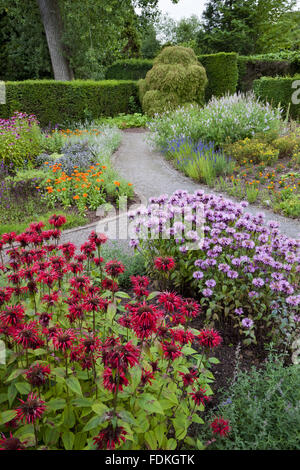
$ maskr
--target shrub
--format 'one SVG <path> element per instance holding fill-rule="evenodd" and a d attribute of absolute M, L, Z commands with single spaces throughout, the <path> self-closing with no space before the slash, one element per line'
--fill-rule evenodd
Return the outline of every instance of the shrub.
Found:
<path fill-rule="evenodd" d="M 284 158 L 289 157 L 290 159 L 293 155 L 293 154 L 300 150 L 300 135 L 299 135 L 292 133 L 291 134 L 279 137 L 276 139 L 272 141 L 272 146 L 279 150 L 279 158 Z"/>
<path fill-rule="evenodd" d="M 153 61 L 145 59 L 129 59 L 125 60 L 121 60 L 117 61 L 113 64 L 107 68 L 106 75 L 106 79 L 111 80 L 111 79 L 118 80 L 137 80 L 145 78 L 147 73 L 153 66 Z"/>
<path fill-rule="evenodd" d="M 158 56 L 154 61 L 153 67 L 147 74 L 145 80 L 139 80 L 139 92 L 143 110 L 147 115 L 152 116 L 157 113 L 161 113 L 169 109 L 173 109 L 181 105 L 189 103 L 196 103 L 203 104 L 205 87 L 207 83 L 207 79 L 205 70 L 198 61 L 196 55 L 192 49 L 176 46 L 174 47 L 166 47 Z"/>
<path fill-rule="evenodd" d="M 35 116 L 17 112 L 9 119 L 0 119 L 0 159 L 6 164 L 11 164 L 16 167 L 21 166 L 27 161 L 28 164 L 33 164 L 35 158 L 41 150 L 40 139 L 41 141 L 41 133 L 38 122 Z"/>
<path fill-rule="evenodd" d="M 6 82 L 6 95 L 7 101 L 6 105 L 1 105 L 0 110 L 1 115 L 5 117 L 9 116 L 16 110 L 22 109 L 24 112 L 36 114 L 42 126 L 47 126 L 50 124 L 58 124 L 63 125 L 72 122 L 84 121 L 87 117 L 91 120 L 104 116 L 114 116 L 120 113 L 129 111 L 130 96 L 137 97 L 137 88 L 135 83 L 130 81 L 106 81 L 76 80 L 68 82 L 62 82 L 51 80 L 31 80 L 20 82 Z"/>
<path fill-rule="evenodd" d="M 226 154 L 233 158 L 240 163 L 244 162 L 245 160 L 248 162 L 259 163 L 263 162 L 268 163 L 273 163 L 277 161 L 279 155 L 279 151 L 271 145 L 256 138 L 251 139 L 247 138 L 246 139 L 238 141 L 232 144 L 225 144 L 223 148 Z"/>
<path fill-rule="evenodd" d="M 280 110 L 274 109 L 268 104 L 264 104 L 258 101 L 252 93 L 242 94 L 228 95 L 221 98 L 212 98 L 210 102 L 202 108 L 196 107 L 192 107 L 180 108 L 155 119 L 149 124 L 149 128 L 152 132 L 151 140 L 160 148 L 166 148 L 168 141 L 179 138 L 191 138 L 195 143 L 201 140 L 208 143 L 213 142 L 219 147 L 229 141 L 234 142 L 249 137 L 249 138 L 258 133 L 267 133 L 271 132 L 276 136 L 281 128 L 282 123 Z"/>
<path fill-rule="evenodd" d="M 130 216 L 136 240 L 132 242 L 144 255 L 149 268 L 153 268 L 153 260 L 158 256 L 173 256 L 177 263 L 171 275 L 171 286 L 198 299 L 205 310 L 206 324 L 232 329 L 232 336 L 245 337 L 245 343 L 258 342 L 262 344 L 273 339 L 279 343 L 290 344 L 293 337 L 297 337 L 299 330 L 298 312 L 300 300 L 299 289 L 299 241 L 289 239 L 279 233 L 277 221 L 271 221 L 265 226 L 262 212 L 255 217 L 242 211 L 249 203 L 237 204 L 217 196 L 205 194 L 200 190 L 192 194 L 179 190 L 170 197 L 151 198 L 148 208 L 143 212 L 131 212 Z M 285 325 L 282 331 L 281 321 Z"/>
<path fill-rule="evenodd" d="M 209 449 L 226 450 L 300 450 L 299 434 L 297 431 L 300 427 L 300 383 L 299 366 L 294 365 L 286 367 L 282 358 L 271 354 L 266 364 L 260 369 L 253 367 L 250 372 L 239 370 L 236 378 L 226 391 L 222 392 L 218 411 L 225 419 L 229 420 L 232 428 L 229 439 L 217 439 L 209 445 Z M 214 416 L 210 412 L 209 419 Z M 206 436 L 210 438 L 210 433 Z"/>
<path fill-rule="evenodd" d="M 208 85 L 205 92 L 206 101 L 210 100 L 211 96 L 220 97 L 228 93 L 233 94 L 236 92 L 238 79 L 237 54 L 235 53 L 225 53 L 221 52 L 216 54 L 201 55 L 197 57 L 206 70 L 208 81 Z"/>
<path fill-rule="evenodd" d="M 292 100 L 292 96 L 296 91 L 295 87 L 293 87 L 293 83 L 300 80 L 300 75 L 296 75 L 293 77 L 279 77 L 273 78 L 263 77 L 260 79 L 254 81 L 253 88 L 256 95 L 258 97 L 262 100 L 267 101 L 273 105 L 274 107 L 279 106 L 283 107 L 285 111 L 290 113 L 290 116 L 296 119 L 300 119 L 300 104 L 293 104 Z M 297 88 L 299 89 L 299 84 Z"/>
<path fill-rule="evenodd" d="M 254 81 L 263 77 L 271 77 L 292 75 L 294 70 L 292 63 L 288 60 L 271 59 L 266 56 L 238 56 L 238 72 L 239 70 L 238 89 L 244 92 L 252 90 Z"/>
<path fill-rule="evenodd" d="M 126 267 L 116 259 L 103 264 L 101 258 L 105 235 L 92 233 L 76 254 L 76 246 L 71 243 L 61 243 L 61 231 L 66 219 L 56 214 L 49 219 L 52 229 L 44 231 L 41 223 L 31 224 L 25 232 L 17 237 L 14 233 L 2 235 L 1 244 L 20 242 L 10 253 L 9 260 L 1 277 L 0 338 L 4 340 L 7 351 L 7 364 L 0 366 L 0 449 L 5 449 L 12 443 L 22 448 L 80 450 L 113 450 L 117 448 L 124 450 L 173 450 L 187 445 L 203 449 L 203 444 L 187 434 L 192 423 L 203 423 L 201 415 L 212 394 L 211 384 L 213 379 L 210 367 L 217 360 L 211 357 L 213 349 L 223 341 L 216 331 L 201 331 L 191 328 L 191 319 L 200 315 L 200 306 L 195 302 L 176 296 L 176 305 L 170 314 L 168 298 L 162 294 L 145 292 L 142 286 L 150 284 L 147 278 L 133 280 L 133 295 L 118 290 L 118 279 Z"/>

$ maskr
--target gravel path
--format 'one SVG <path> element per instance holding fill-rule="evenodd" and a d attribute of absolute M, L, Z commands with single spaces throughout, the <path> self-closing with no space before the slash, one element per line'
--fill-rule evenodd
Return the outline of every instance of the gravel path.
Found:
<path fill-rule="evenodd" d="M 147 132 L 128 131 L 123 133 L 122 143 L 118 150 L 112 157 L 112 162 L 120 175 L 133 184 L 136 192 L 144 205 L 151 196 L 158 196 L 162 194 L 170 194 L 179 189 L 183 189 L 193 193 L 196 190 L 201 189 L 210 194 L 223 195 L 226 199 L 234 200 L 224 193 L 215 192 L 206 186 L 194 182 L 176 170 L 172 165 L 168 163 L 160 153 L 152 150 L 150 145 L 146 142 Z M 255 205 L 250 205 L 246 210 L 252 214 L 259 212 L 265 212 L 265 220 L 277 220 L 280 225 L 280 229 L 283 234 L 296 239 L 300 238 L 300 221 L 286 218 Z M 69 241 L 79 246 L 86 241 L 91 231 L 96 229 L 96 223 L 89 226 L 63 232 L 62 242 Z M 128 250 L 128 243 L 124 240 L 119 240 L 123 248 Z M 111 242 L 113 246 L 115 242 Z"/>
<path fill-rule="evenodd" d="M 147 199 L 152 196 L 158 196 L 162 194 L 170 194 L 179 189 L 187 190 L 190 192 L 201 189 L 208 193 L 217 195 L 221 195 L 230 200 L 234 200 L 224 193 L 215 192 L 206 186 L 194 182 L 176 170 L 160 153 L 153 151 L 146 140 L 147 132 L 124 132 L 121 145 L 113 157 L 113 163 L 119 174 L 132 183 L 140 197 L 144 196 Z M 265 220 L 276 220 L 280 225 L 280 229 L 283 234 L 296 239 L 300 238 L 300 221 L 284 217 L 255 205 L 249 205 L 246 211 L 252 214 L 259 212 L 265 212 Z"/>

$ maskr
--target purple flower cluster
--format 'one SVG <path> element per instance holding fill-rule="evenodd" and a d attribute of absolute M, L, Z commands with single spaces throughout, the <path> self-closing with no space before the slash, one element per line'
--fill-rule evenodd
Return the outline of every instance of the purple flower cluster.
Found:
<path fill-rule="evenodd" d="M 279 298 L 289 307 L 291 317 L 295 316 L 300 303 L 300 240 L 290 239 L 279 232 L 277 221 L 272 221 L 265 225 L 263 212 L 254 216 L 244 211 L 248 204 L 244 202 L 238 204 L 225 199 L 221 196 L 209 195 L 200 190 L 192 194 L 180 189 L 170 197 L 164 195 L 158 198 L 152 198 L 148 206 L 130 214 L 130 218 L 133 222 L 135 237 L 139 240 L 140 248 L 152 253 L 165 252 L 187 260 L 195 268 L 191 273 L 191 283 L 202 298 L 201 303 L 206 307 L 223 301 L 223 306 L 240 326 L 246 328 L 266 328 L 272 311 L 271 304 Z M 175 271 L 177 285 L 184 281 L 185 274 L 180 271 L 180 263 Z M 192 230 L 198 234 L 198 240 L 191 245 L 187 235 Z M 226 292 L 226 296 L 222 295 L 223 288 Z M 148 227 L 151 220 L 151 229 Z"/>

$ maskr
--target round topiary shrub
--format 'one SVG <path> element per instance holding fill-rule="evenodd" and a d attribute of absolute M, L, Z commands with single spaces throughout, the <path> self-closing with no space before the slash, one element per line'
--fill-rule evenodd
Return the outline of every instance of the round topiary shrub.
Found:
<path fill-rule="evenodd" d="M 143 110 L 147 115 L 152 116 L 157 113 L 161 113 L 165 111 L 172 110 L 181 105 L 192 103 L 196 103 L 202 105 L 204 101 L 205 88 L 208 82 L 205 68 L 201 65 L 192 49 L 178 46 L 167 47 L 155 58 L 153 68 L 147 72 L 145 79 L 139 81 L 139 94 Z"/>

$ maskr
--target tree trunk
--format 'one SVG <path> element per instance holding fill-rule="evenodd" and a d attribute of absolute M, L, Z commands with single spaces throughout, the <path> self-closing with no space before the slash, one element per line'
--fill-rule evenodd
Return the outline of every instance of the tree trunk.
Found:
<path fill-rule="evenodd" d="M 58 3 L 58 0 L 37 0 L 38 5 L 40 10 L 41 16 L 45 31 L 49 50 L 55 79 L 56 80 L 71 81 L 74 77 L 73 72 L 70 66 L 67 58 L 64 53 L 64 49 L 62 41 L 63 25 Z"/>

